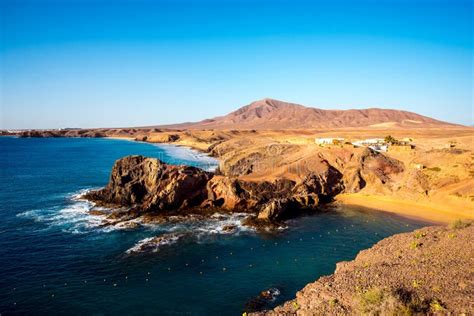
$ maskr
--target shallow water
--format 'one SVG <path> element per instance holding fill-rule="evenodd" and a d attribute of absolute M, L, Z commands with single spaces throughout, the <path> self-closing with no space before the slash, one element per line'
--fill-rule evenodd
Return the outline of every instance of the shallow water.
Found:
<path fill-rule="evenodd" d="M 0 314 L 7 315 L 12 313 L 59 314 L 146 314 L 169 315 L 183 314 L 202 315 L 238 315 L 245 310 L 245 304 L 263 290 L 276 286 L 281 292 L 274 304 L 293 298 L 297 290 L 320 276 L 333 272 L 336 262 L 351 259 L 361 250 L 390 235 L 420 227 L 423 223 L 405 219 L 384 213 L 370 212 L 353 209 L 337 209 L 291 221 L 288 230 L 276 235 L 258 235 L 250 230 L 241 229 L 235 234 L 222 234 L 222 225 L 239 222 L 239 215 L 207 221 L 197 221 L 145 227 L 135 230 L 106 229 L 97 227 L 99 219 L 88 215 L 89 203 L 75 199 L 82 190 L 100 187 L 106 184 L 114 161 L 128 154 L 141 154 L 158 158 L 171 163 L 185 163 L 211 169 L 215 162 L 185 150 L 111 139 L 34 139 L 0 138 Z M 194 232 L 186 237 L 159 248 L 156 252 L 129 254 L 125 252 L 144 239 L 170 232 Z"/>

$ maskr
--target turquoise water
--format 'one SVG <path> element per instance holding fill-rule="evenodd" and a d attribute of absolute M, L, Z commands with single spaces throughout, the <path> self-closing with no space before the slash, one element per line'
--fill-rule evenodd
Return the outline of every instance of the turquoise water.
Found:
<path fill-rule="evenodd" d="M 169 315 L 240 315 L 248 302 L 263 290 L 273 287 L 280 289 L 281 294 L 269 307 L 294 297 L 295 292 L 320 276 L 332 273 L 337 261 L 353 259 L 357 252 L 392 234 L 412 230 L 424 224 L 383 213 L 367 212 L 351 209 L 338 209 L 291 221 L 288 230 L 276 235 L 258 235 L 251 231 L 241 230 L 236 234 L 221 234 L 215 229 L 219 222 L 206 222 L 189 225 L 153 226 L 132 230 L 105 229 L 98 227 L 96 219 L 87 214 L 89 204 L 74 197 L 83 190 L 106 185 L 114 160 L 129 154 L 141 154 L 158 158 L 173 163 L 186 163 L 211 169 L 215 166 L 215 161 L 185 150 L 110 139 L 34 139 L 0 138 L 0 314 L 95 314 L 114 315 L 119 313 Z M 184 231 L 193 228 L 194 236 L 162 248 L 158 252 L 127 255 L 126 251 L 145 238 L 172 231 Z"/>

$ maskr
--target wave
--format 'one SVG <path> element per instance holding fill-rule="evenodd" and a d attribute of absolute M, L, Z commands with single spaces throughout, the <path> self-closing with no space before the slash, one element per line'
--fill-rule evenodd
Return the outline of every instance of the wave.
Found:
<path fill-rule="evenodd" d="M 42 223 L 50 227 L 60 227 L 64 232 L 79 233 L 85 233 L 93 228 L 101 227 L 105 216 L 90 215 L 90 210 L 94 207 L 93 203 L 80 198 L 91 189 L 88 189 L 70 194 L 66 196 L 67 202 L 65 206 L 56 206 L 48 208 L 31 210 L 17 214 L 18 215 L 15 216 L 34 220 L 35 222 Z"/>
<path fill-rule="evenodd" d="M 173 164 L 181 164 L 186 163 L 203 169 L 207 171 L 215 171 L 219 164 L 219 160 L 208 155 L 191 148 L 173 145 L 171 144 L 154 144 L 165 152 L 169 156 L 166 162 Z"/>
<path fill-rule="evenodd" d="M 236 234 L 253 231 L 253 228 L 243 225 L 241 221 L 249 215 L 245 213 L 234 213 L 230 214 L 226 213 L 214 213 L 213 215 L 206 217 L 197 215 L 181 216 L 175 218 L 170 216 L 169 223 L 155 224 L 142 224 L 154 229 L 165 232 L 178 232 L 182 231 L 191 232 L 197 236 L 213 235 L 218 234 Z"/>
<path fill-rule="evenodd" d="M 65 232 L 76 234 L 81 234 L 93 232 L 110 232 L 118 230 L 127 230 L 140 228 L 157 233 L 188 233 L 194 236 L 197 242 L 207 242 L 209 237 L 217 235 L 236 234 L 255 231 L 252 228 L 242 225 L 242 221 L 249 215 L 245 213 L 220 214 L 222 213 L 216 213 L 208 217 L 198 215 L 180 216 L 172 216 L 164 223 L 147 223 L 138 218 L 114 223 L 106 218 L 111 209 L 98 207 L 92 202 L 83 199 L 84 194 L 94 189 L 86 189 L 66 195 L 67 203 L 63 206 L 57 206 L 49 208 L 31 210 L 17 214 L 17 217 L 26 218 L 45 225 L 49 228 L 55 227 L 60 229 Z M 90 213 L 92 210 L 97 212 Z"/>
<path fill-rule="evenodd" d="M 148 252 L 156 252 L 164 246 L 169 246 L 175 244 L 185 238 L 188 242 L 203 243 L 214 242 L 217 235 L 237 235 L 243 233 L 255 232 L 253 228 L 242 225 L 242 220 L 246 218 L 248 214 L 242 213 L 226 214 L 216 213 L 209 217 L 201 217 L 197 219 L 192 216 L 182 219 L 179 222 L 171 224 L 150 224 L 146 225 L 154 231 L 161 231 L 162 235 L 150 237 L 140 240 L 131 248 L 126 251 L 127 255 Z"/>
<path fill-rule="evenodd" d="M 132 254 L 146 252 L 157 252 L 160 248 L 164 246 L 168 246 L 177 243 L 181 239 L 187 235 L 183 233 L 180 234 L 176 233 L 165 234 L 160 236 L 152 237 L 143 239 L 139 241 L 131 248 L 126 251 L 126 254 Z"/>

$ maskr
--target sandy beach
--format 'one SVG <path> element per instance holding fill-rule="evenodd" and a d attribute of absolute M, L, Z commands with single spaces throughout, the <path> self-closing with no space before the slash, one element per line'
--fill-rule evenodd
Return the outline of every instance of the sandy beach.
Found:
<path fill-rule="evenodd" d="M 343 204 L 368 208 L 373 210 L 393 213 L 405 217 L 424 220 L 438 224 L 448 224 L 458 219 L 474 219 L 474 211 L 468 208 L 468 205 L 451 201 L 416 201 L 386 196 L 381 196 L 358 193 L 352 194 L 341 194 L 336 197 L 336 202 Z"/>

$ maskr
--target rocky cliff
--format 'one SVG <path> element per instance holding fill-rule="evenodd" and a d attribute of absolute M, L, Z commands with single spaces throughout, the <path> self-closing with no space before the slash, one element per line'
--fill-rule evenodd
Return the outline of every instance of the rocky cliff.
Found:
<path fill-rule="evenodd" d="M 320 202 L 327 202 L 343 190 L 342 174 L 330 166 L 323 172 L 310 174 L 301 181 L 297 182 L 285 179 L 280 179 L 273 181 L 245 181 L 234 177 L 218 176 L 193 167 L 169 165 L 157 159 L 140 156 L 129 156 L 116 161 L 113 167 L 109 182 L 105 188 L 87 193 L 84 197 L 101 205 L 125 206 L 130 210 L 124 213 L 127 217 L 148 214 L 175 214 L 204 213 L 208 210 L 219 210 L 229 212 L 247 212 L 255 215 L 255 222 L 273 222 L 296 216 L 300 210 L 315 210 Z"/>
<path fill-rule="evenodd" d="M 270 311 L 255 313 L 255 315 L 363 315 L 469 315 L 474 312 L 472 301 L 474 294 L 474 273 L 472 268 L 474 264 L 474 227 L 467 222 L 457 222 L 452 228 L 440 227 L 427 227 L 411 233 L 400 234 L 384 239 L 370 249 L 361 251 L 353 261 L 338 263 L 334 274 L 322 277 L 314 283 L 309 284 L 296 294 L 296 298 Z"/>
<path fill-rule="evenodd" d="M 156 212 L 177 211 L 183 210 L 198 206 L 207 198 L 206 186 L 208 181 L 212 178 L 212 174 L 195 167 L 183 166 L 176 166 L 163 163 L 157 159 L 140 156 L 129 156 L 119 160 L 114 164 L 108 185 L 103 189 L 89 193 L 85 196 L 91 200 L 115 205 L 135 207 L 144 212 L 152 211 Z"/>

